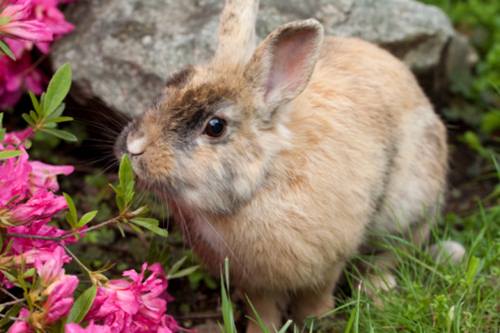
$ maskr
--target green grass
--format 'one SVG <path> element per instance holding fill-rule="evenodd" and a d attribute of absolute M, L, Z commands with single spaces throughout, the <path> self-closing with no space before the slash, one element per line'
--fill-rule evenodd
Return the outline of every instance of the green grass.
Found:
<path fill-rule="evenodd" d="M 500 291 L 498 287 L 500 268 L 500 249 L 499 236 L 500 206 L 489 209 L 480 208 L 478 212 L 466 218 L 461 218 L 454 216 L 447 219 L 447 224 L 463 224 L 464 230 L 460 233 L 452 231 L 448 232 L 440 230 L 440 239 L 455 239 L 461 241 L 467 249 L 467 255 L 461 264 L 455 265 L 448 263 L 439 264 L 433 261 L 426 252 L 407 246 L 397 251 L 400 263 L 396 271 L 398 286 L 395 290 L 379 294 L 383 306 L 377 306 L 362 292 L 356 292 L 354 297 L 341 300 L 341 302 L 357 301 L 336 315 L 340 318 L 355 318 L 354 324 L 343 326 L 342 319 L 334 326 L 345 332 L 498 332 L 500 328 L 499 305 Z M 332 319 L 325 320 L 331 323 Z"/>
<path fill-rule="evenodd" d="M 431 259 L 427 252 L 413 247 L 402 240 L 392 239 L 389 245 L 394 247 L 399 259 L 399 265 L 395 272 L 398 284 L 396 289 L 378 294 L 379 301 L 375 304 L 366 294 L 363 288 L 357 287 L 358 283 L 352 283 L 352 296 L 338 296 L 337 308 L 319 320 L 311 320 L 308 327 L 295 328 L 294 332 L 420 332 L 448 332 L 452 333 L 465 332 L 499 332 L 500 328 L 499 280 L 500 276 L 500 206 L 485 209 L 479 206 L 478 211 L 470 216 L 462 218 L 455 215 L 449 215 L 444 222 L 435 231 L 434 241 L 453 239 L 461 242 L 467 248 L 467 253 L 463 261 L 458 265 L 447 262 L 439 263 Z M 227 288 L 223 288 L 222 301 L 225 324 L 221 327 L 223 332 L 228 333 L 236 332 Z M 359 281 L 359 276 L 351 271 L 348 275 L 351 281 Z M 272 332 L 263 326 L 262 332 Z M 455 231 L 458 226 L 464 230 Z"/>

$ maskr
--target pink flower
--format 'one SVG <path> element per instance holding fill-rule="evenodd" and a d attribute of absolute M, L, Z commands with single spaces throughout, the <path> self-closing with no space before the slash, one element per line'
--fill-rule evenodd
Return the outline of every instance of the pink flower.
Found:
<path fill-rule="evenodd" d="M 31 170 L 28 160 L 28 154 L 24 151 L 19 157 L 0 161 L 0 188 L 3 188 L 0 192 L 0 209 L 8 205 L 25 199 L 28 194 L 28 181 Z"/>
<path fill-rule="evenodd" d="M 55 194 L 44 189 L 35 187 L 35 191 L 26 201 L 19 203 L 11 209 L 12 215 L 16 220 L 24 224 L 29 223 L 37 223 L 41 222 L 46 223 L 50 221 L 53 215 L 67 207 L 64 197 L 55 195 Z"/>
<path fill-rule="evenodd" d="M 77 324 L 72 323 L 70 324 L 66 324 L 65 329 L 65 333 L 112 333 L 110 327 L 103 325 L 96 325 L 92 322 L 85 328 L 83 328 Z"/>
<path fill-rule="evenodd" d="M 34 15 L 37 20 L 44 23 L 56 38 L 63 35 L 67 34 L 73 30 L 74 26 L 65 20 L 63 13 L 57 8 L 59 2 L 54 0 L 32 0 L 34 7 Z M 35 44 L 44 54 L 48 53 L 50 49 L 49 50 L 50 43 L 44 42 L 39 42 Z"/>
<path fill-rule="evenodd" d="M 9 329 L 7 333 L 32 333 L 34 332 L 32 328 L 30 326 L 27 321 L 29 317 L 30 313 L 29 312 L 26 308 L 22 308 L 20 312 L 18 317 L 22 320 L 17 320 Z"/>
<path fill-rule="evenodd" d="M 31 324 L 38 328 L 44 328 L 54 323 L 69 313 L 74 301 L 73 294 L 79 282 L 77 277 L 72 275 L 66 275 L 63 267 L 65 254 L 63 249 L 59 247 L 52 254 L 52 258 L 42 262 L 39 258 L 35 258 L 35 268 L 40 279 L 42 288 L 41 297 L 37 299 L 32 299 L 37 305 L 36 309 L 31 313 L 26 309 L 22 309 L 19 316 L 20 320 L 16 321 L 7 332 L 12 333 L 32 333 L 34 330 Z"/>
<path fill-rule="evenodd" d="M 52 191 L 57 191 L 59 187 L 56 176 L 60 174 L 68 175 L 74 170 L 72 166 L 53 166 L 37 161 L 28 161 L 28 156 L 22 144 L 32 133 L 31 129 L 26 131 L 16 132 L 6 135 L 4 141 L 0 143 L 0 150 L 7 149 L 20 149 L 23 153 L 18 157 L 5 160 L 0 162 L 0 185 L 2 189 L 0 192 L 0 208 L 8 208 L 13 219 L 22 224 L 33 223 L 46 223 L 50 221 L 53 215 L 66 208 L 66 203 L 64 197 L 55 195 Z"/>
<path fill-rule="evenodd" d="M 31 161 L 30 164 L 32 168 L 31 178 L 31 182 L 33 186 L 47 189 L 53 191 L 59 190 L 59 187 L 56 176 L 61 174 L 65 175 L 69 175 L 74 171 L 74 167 L 65 165 L 54 166 L 50 165 L 37 161 Z"/>
<path fill-rule="evenodd" d="M 63 268 L 65 252 L 62 248 L 59 247 L 53 251 L 52 257 L 48 260 L 40 260 L 39 258 L 35 258 L 35 266 L 38 274 L 41 279 L 42 285 L 48 286 L 59 279 L 64 275 L 64 270 Z"/>
<path fill-rule="evenodd" d="M 167 284 L 167 280 L 160 265 L 155 264 L 148 266 L 145 262 L 140 273 L 130 269 L 122 274 L 129 279 L 111 280 L 104 286 L 99 289 L 95 300 L 85 320 L 92 320 L 98 323 L 109 326 L 113 333 L 129 332 L 133 333 L 138 332 L 176 332 L 178 329 L 177 323 L 170 317 L 166 315 L 168 295 L 166 294 Z M 148 278 L 144 277 L 148 270 L 150 274 Z"/>
<path fill-rule="evenodd" d="M 12 237 L 12 243 L 10 251 L 11 255 L 21 256 L 27 265 L 34 265 L 36 258 L 43 262 L 48 260 L 53 257 L 53 254 L 56 249 L 61 248 L 56 241 L 30 238 L 22 238 Z M 13 233 L 26 235 L 30 235 L 54 237 L 58 237 L 66 233 L 64 231 L 53 226 L 43 225 L 32 225 L 30 226 L 21 226 L 8 228 L 8 233 Z M 67 244 L 75 242 L 75 238 L 66 238 L 63 242 Z M 71 257 L 64 255 L 62 260 L 66 263 L 71 261 Z"/>
<path fill-rule="evenodd" d="M 24 141 L 32 135 L 32 129 L 8 133 L 0 144 L 0 151 L 4 149 L 18 149 L 22 151 L 21 156 L 0 161 L 0 213 L 4 221 L 7 233 L 12 234 L 30 235 L 48 237 L 59 237 L 67 232 L 54 226 L 48 225 L 53 216 L 67 207 L 64 197 L 52 193 L 59 189 L 56 176 L 60 174 L 70 174 L 74 168 L 70 166 L 53 166 L 36 161 L 29 161 L 27 152 L 24 147 Z M 13 257 L 13 262 L 19 265 L 23 263 L 28 268 L 33 266 L 37 260 L 42 264 L 53 258 L 55 251 L 61 250 L 61 259 L 64 263 L 68 262 L 72 259 L 62 251 L 60 244 L 52 240 L 18 237 L 12 236 L 8 238 L 10 245 L 8 252 L 3 254 Z M 76 236 L 63 239 L 62 244 L 69 244 L 76 241 Z M 0 273 L 0 281 L 7 284 L 5 280 Z"/>
<path fill-rule="evenodd" d="M 45 292 L 49 296 L 45 304 L 44 302 L 44 308 L 46 316 L 45 319 L 46 324 L 50 324 L 55 322 L 69 313 L 74 301 L 73 294 L 78 284 L 78 277 L 71 275 L 63 275 L 62 277 L 48 287 Z"/>
<path fill-rule="evenodd" d="M 48 42 L 53 40 L 53 34 L 48 28 L 46 24 L 36 20 L 27 20 L 32 10 L 32 5 L 30 0 L 26 0 L 18 3 L 19 4 L 11 4 L 6 6 L 0 14 L 0 34 L 15 38 L 36 42 Z"/>
<path fill-rule="evenodd" d="M 164 315 L 161 320 L 161 324 L 159 328 L 158 329 L 158 333 L 173 333 L 178 332 L 180 328 L 178 324 L 172 316 L 168 315 Z"/>
<path fill-rule="evenodd" d="M 52 42 L 56 39 L 72 31 L 75 27 L 66 21 L 63 14 L 57 6 L 71 1 L 43 0 L 2 0 L 0 4 L 0 36 L 13 52 L 18 61 L 14 61 L 0 53 L 0 109 L 12 107 L 18 102 L 23 92 L 29 90 L 37 94 L 41 93 L 47 80 L 33 64 L 30 52 L 35 44 L 42 53 L 48 53 Z M 7 1 L 7 5 L 2 9 L 1 4 Z"/>
<path fill-rule="evenodd" d="M 33 135 L 33 129 L 31 128 L 26 128 L 26 129 L 18 131 L 6 133 L 3 142 L 0 142 L 0 147 L 4 147 L 4 145 L 10 146 L 14 146 L 16 147 L 22 145 L 25 140 L 29 138 Z"/>
<path fill-rule="evenodd" d="M 39 95 L 43 90 L 43 84 L 45 80 L 40 71 L 33 67 L 32 59 L 30 53 L 23 53 L 25 45 L 21 43 L 11 43 L 9 39 L 7 39 L 8 46 L 16 45 L 16 48 L 12 48 L 18 60 L 15 61 L 6 56 L 0 56 L 0 109 L 6 108 L 15 105 L 25 90 L 29 90 Z"/>
<path fill-rule="evenodd" d="M 78 284 L 78 277 L 71 275 L 66 275 L 62 266 L 64 262 L 63 258 L 65 254 L 63 249 L 59 247 L 55 250 L 51 259 L 42 264 L 39 260 L 34 264 L 45 288 L 42 295 L 47 297 L 47 298 L 43 305 L 44 321 L 45 324 L 50 324 L 55 322 L 69 313 L 74 301 L 73 294 Z"/>

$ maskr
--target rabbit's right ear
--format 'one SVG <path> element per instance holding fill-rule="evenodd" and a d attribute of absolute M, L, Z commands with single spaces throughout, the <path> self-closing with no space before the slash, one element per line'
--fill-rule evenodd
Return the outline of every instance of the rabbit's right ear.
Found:
<path fill-rule="evenodd" d="M 218 45 L 215 54 L 213 62 L 225 69 L 230 65 L 241 65 L 246 63 L 250 58 L 255 49 L 257 36 L 256 38 L 255 27 L 259 4 L 259 0 L 225 0 L 225 4 L 220 18 L 219 25 Z"/>
<path fill-rule="evenodd" d="M 323 28 L 319 22 L 313 19 L 298 21 L 283 25 L 270 34 L 259 46 L 254 53 L 245 70 L 245 77 L 253 89 L 257 104 L 263 105 L 268 113 L 272 113 L 280 106 L 290 101 L 299 95 L 306 87 L 312 74 L 319 55 L 323 39 Z"/>

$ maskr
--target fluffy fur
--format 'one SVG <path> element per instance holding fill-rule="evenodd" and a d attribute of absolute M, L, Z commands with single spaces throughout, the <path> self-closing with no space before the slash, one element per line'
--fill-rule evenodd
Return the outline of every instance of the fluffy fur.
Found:
<path fill-rule="evenodd" d="M 118 151 L 131 153 L 133 166 L 138 176 L 153 186 L 169 203 L 176 219 L 186 223 L 186 236 L 207 267 L 217 274 L 225 257 L 230 258 L 231 278 L 249 297 L 267 324 L 278 327 L 284 310 L 289 307 L 296 320 L 322 313 L 333 306 L 332 291 L 347 260 L 382 234 L 408 235 L 417 243 L 423 242 L 443 197 L 447 167 L 446 131 L 412 74 L 399 60 L 376 46 L 354 38 L 323 37 L 322 25 L 313 20 L 294 22 L 278 28 L 255 49 L 249 41 L 254 36 L 257 1 L 227 1 L 222 17 L 218 51 L 211 63 L 185 69 L 170 80 L 161 102 L 125 129 L 117 143 Z M 206 122 L 215 115 L 227 121 L 227 132 L 220 138 L 211 138 L 203 133 Z M 383 254 L 379 265 L 390 267 L 390 256 Z M 247 332 L 258 331 L 251 323 Z"/>

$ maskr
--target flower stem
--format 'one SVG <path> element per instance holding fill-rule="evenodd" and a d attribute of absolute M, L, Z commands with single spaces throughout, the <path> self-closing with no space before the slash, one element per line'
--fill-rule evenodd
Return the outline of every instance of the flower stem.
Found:
<path fill-rule="evenodd" d="M 17 317 L 9 316 L 5 315 L 0 313 L 0 318 L 8 318 L 9 320 L 16 321 L 24 321 L 25 319 Z"/>
<path fill-rule="evenodd" d="M 62 244 L 60 244 L 64 249 L 75 261 L 89 276 L 92 281 L 93 274 L 92 276 L 92 271 L 84 264 L 80 261 L 76 255 L 71 251 L 69 249 L 66 245 Z"/>
<path fill-rule="evenodd" d="M 60 236 L 55 237 L 53 236 L 30 235 L 26 234 L 12 233 L 7 233 L 6 236 L 8 237 L 17 238 L 32 239 L 47 240 L 51 241 L 60 242 L 68 238 L 79 234 L 82 230 L 71 230 Z M 85 232 L 92 231 L 117 222 L 121 219 L 121 216 L 118 216 L 95 225 L 86 229 Z"/>
<path fill-rule="evenodd" d="M 62 247 L 63 247 L 67 254 L 69 254 L 82 269 L 88 274 L 91 281 L 95 281 L 94 280 L 93 272 L 84 264 L 78 258 L 64 243 L 64 240 L 81 232 L 80 230 L 71 230 L 60 236 L 55 237 L 47 236 L 35 235 L 31 235 L 15 233 L 7 233 L 5 236 L 14 238 L 35 239 L 53 241 L 57 243 Z M 86 232 L 98 229 L 103 227 L 109 225 L 119 222 L 122 218 L 122 216 L 118 216 L 88 228 L 84 231 Z M 9 296 L 14 297 L 13 294 Z"/>
<path fill-rule="evenodd" d="M 19 298 L 18 298 L 7 290 L 7 289 L 0 287 L 0 291 L 7 295 L 13 299 L 15 300 L 19 300 Z"/>
<path fill-rule="evenodd" d="M 3 303 L 0 304 L 0 309 L 2 309 L 8 306 L 14 305 L 25 301 L 24 299 L 18 299 L 16 300 Z"/>
<path fill-rule="evenodd" d="M 120 216 L 118 216 L 90 227 L 85 230 L 85 232 L 86 232 L 98 229 L 107 225 L 109 225 L 120 221 L 122 217 Z M 64 235 L 60 237 L 62 237 L 66 238 L 78 233 L 78 231 L 74 231 L 70 232 L 70 235 L 66 236 Z"/>

